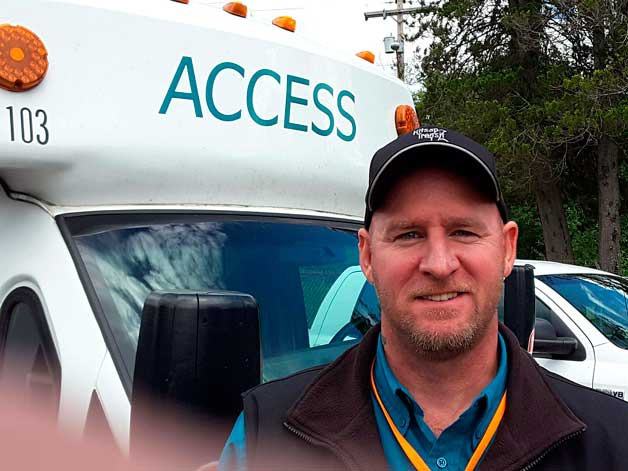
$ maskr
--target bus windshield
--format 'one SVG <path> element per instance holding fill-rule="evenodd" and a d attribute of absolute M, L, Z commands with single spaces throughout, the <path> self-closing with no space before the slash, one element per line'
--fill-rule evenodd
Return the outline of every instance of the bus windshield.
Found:
<path fill-rule="evenodd" d="M 145 299 L 153 290 L 203 290 L 213 289 L 239 291 L 254 296 L 259 306 L 264 381 L 275 379 L 305 368 L 329 362 L 358 341 L 369 327 L 380 320 L 379 306 L 373 287 L 366 282 L 358 264 L 356 224 L 314 220 L 300 220 L 271 217 L 242 218 L 207 214 L 184 215 L 127 213 L 121 214 L 70 216 L 65 219 L 86 283 L 110 349 L 115 348 L 127 374 L 128 380 L 132 380 L 142 310 Z"/>

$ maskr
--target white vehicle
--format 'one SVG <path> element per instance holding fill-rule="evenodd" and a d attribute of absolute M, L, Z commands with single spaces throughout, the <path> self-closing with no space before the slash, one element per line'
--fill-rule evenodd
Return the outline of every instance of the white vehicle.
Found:
<path fill-rule="evenodd" d="M 548 369 L 579 383 L 602 391 L 625 400 L 628 389 L 628 320 L 628 279 L 605 272 L 588 268 L 544 261 L 520 261 L 534 266 L 536 297 L 536 339 L 534 356 L 539 363 Z M 542 341 L 551 340 L 559 348 L 552 353 L 553 348 L 546 349 Z M 561 353 L 560 342 L 565 345 Z"/>
<path fill-rule="evenodd" d="M 363 216 L 363 201 L 370 157 L 376 149 L 394 138 L 413 99 L 404 85 L 357 56 L 340 54 L 272 24 L 263 24 L 207 5 L 163 0 L 8 0 L 0 13 L 0 374 L 17 379 L 27 393 L 48 401 L 63 428 L 79 435 L 104 427 L 123 451 L 129 448 L 132 386 L 142 307 L 148 294 L 157 290 L 233 290 L 253 294 L 260 308 L 264 381 L 333 359 L 353 342 L 310 343 L 310 326 L 333 282 L 348 268 L 357 264 L 356 233 Z M 231 5 L 226 9 L 242 15 L 242 5 Z"/>
<path fill-rule="evenodd" d="M 625 400 L 628 389 L 628 285 L 627 279 L 602 271 L 583 267 L 544 261 L 517 260 L 517 266 L 530 265 L 534 267 L 536 328 L 533 355 L 542 366 L 576 382 L 602 391 Z M 374 291 L 367 282 L 359 266 L 347 268 L 328 292 L 316 315 L 310 331 L 310 342 L 318 345 L 359 338 L 359 331 L 353 326 L 356 318 L 365 318 L 379 312 Z M 347 305 L 356 306 L 353 310 L 347 310 Z"/>

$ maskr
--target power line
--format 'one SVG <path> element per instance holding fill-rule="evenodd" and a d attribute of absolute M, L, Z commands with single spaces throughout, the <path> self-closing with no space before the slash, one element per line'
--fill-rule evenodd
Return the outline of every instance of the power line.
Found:
<path fill-rule="evenodd" d="M 390 16 L 395 16 L 411 14 L 419 12 L 424 9 L 421 7 L 401 8 L 402 1 L 398 0 L 397 4 L 399 9 L 389 10 L 385 10 L 387 9 L 377 11 L 365 12 L 364 15 L 366 21 L 370 18 L 378 17 L 382 17 L 384 19 Z"/>

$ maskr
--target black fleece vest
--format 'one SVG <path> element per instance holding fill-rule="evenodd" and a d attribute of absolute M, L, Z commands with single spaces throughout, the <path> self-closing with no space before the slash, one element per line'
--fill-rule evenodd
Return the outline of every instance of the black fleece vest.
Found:
<path fill-rule="evenodd" d="M 374 327 L 365 337 L 359 346 L 348 351 L 326 368 L 314 368 L 255 388 L 244 395 L 244 404 L 249 470 L 384 470 L 388 468 L 378 434 L 368 384 L 369 367 L 374 355 L 379 329 Z M 539 367 L 531 357 L 520 348 L 514 335 L 500 325 L 508 349 L 509 365 L 507 388 L 509 401 L 504 419 L 479 469 L 484 471 L 531 470 L 551 470 L 628 471 L 628 440 L 624 438 L 628 427 L 628 403 L 573 383 Z"/>

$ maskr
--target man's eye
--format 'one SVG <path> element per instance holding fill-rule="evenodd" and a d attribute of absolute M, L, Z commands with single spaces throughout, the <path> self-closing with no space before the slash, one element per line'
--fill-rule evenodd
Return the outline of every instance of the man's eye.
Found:
<path fill-rule="evenodd" d="M 464 237 L 462 238 L 471 237 L 477 237 L 477 234 L 467 230 L 457 230 L 452 233 L 452 235 L 455 237 Z"/>
<path fill-rule="evenodd" d="M 411 231 L 404 233 L 400 234 L 397 238 L 401 240 L 408 240 L 417 239 L 421 237 L 419 233 L 415 231 Z"/>

